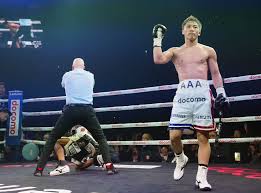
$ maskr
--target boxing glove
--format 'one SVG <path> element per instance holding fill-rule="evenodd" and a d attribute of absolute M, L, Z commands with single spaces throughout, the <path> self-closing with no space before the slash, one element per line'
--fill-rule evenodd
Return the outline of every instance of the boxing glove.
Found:
<path fill-rule="evenodd" d="M 152 33 L 153 39 L 153 47 L 161 47 L 162 45 L 162 40 L 164 36 L 167 31 L 167 29 L 164 25 L 160 24 L 158 24 L 154 26 L 153 29 Z"/>
<path fill-rule="evenodd" d="M 225 91 L 223 87 L 220 87 L 216 89 L 217 95 L 216 99 L 215 100 L 215 109 L 219 111 L 223 111 L 228 108 L 229 108 L 229 101 L 226 95 Z"/>

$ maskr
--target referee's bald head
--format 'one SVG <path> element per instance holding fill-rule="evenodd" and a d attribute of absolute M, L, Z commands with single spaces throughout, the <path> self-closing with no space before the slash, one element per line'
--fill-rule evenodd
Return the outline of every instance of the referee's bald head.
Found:
<path fill-rule="evenodd" d="M 79 69 L 84 69 L 85 68 L 85 64 L 83 59 L 81 58 L 76 58 L 73 60 L 72 69 L 81 68 Z"/>

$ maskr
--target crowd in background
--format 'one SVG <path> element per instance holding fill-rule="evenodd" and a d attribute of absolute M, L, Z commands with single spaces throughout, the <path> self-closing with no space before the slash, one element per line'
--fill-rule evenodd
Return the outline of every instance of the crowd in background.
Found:
<path fill-rule="evenodd" d="M 261 142 L 253 142 L 249 143 L 211 143 L 211 154 L 210 163 L 236 163 L 261 164 Z M 175 158 L 170 146 L 149 145 L 121 146 L 115 145 L 110 147 L 111 155 L 114 162 L 167 162 L 171 163 L 175 162 Z M 190 162 L 197 162 L 198 150 L 198 144 L 184 144 L 184 150 L 185 154 L 189 157 Z M 24 138 L 29 139 L 44 141 L 48 138 L 48 132 L 24 132 Z M 127 139 L 128 140 L 138 141 L 143 140 L 141 141 L 153 140 L 153 136 L 147 132 L 145 133 L 141 133 L 135 134 L 130 138 Z M 239 128 L 235 128 L 232 135 L 228 137 L 232 138 L 236 138 L 247 137 L 247 133 L 242 134 L 243 129 Z M 15 157 L 10 154 L 9 155 L 10 149 L 6 147 L 5 157 L 7 161 L 14 161 L 14 159 L 18 159 L 18 161 L 23 159 L 21 155 Z M 113 135 L 108 134 L 107 137 L 108 141 L 123 140 L 127 138 L 125 137 L 127 136 Z M 216 132 L 210 132 L 210 139 L 216 139 Z M 196 138 L 192 135 L 185 138 L 190 139 Z M 52 155 L 50 159 L 56 160 L 55 155 Z M 40 153 L 43 146 L 39 145 Z"/>
<path fill-rule="evenodd" d="M 240 163 L 261 164 L 261 142 L 252 142 L 250 143 L 211 143 L 211 155 L 210 162 L 215 163 Z M 115 146 L 110 146 L 112 158 L 118 162 L 124 161 L 133 162 L 174 162 L 175 158 L 170 146 L 148 145 L 123 146 L 113 145 Z M 4 144 L 0 144 L 0 153 L 2 153 L 0 160 L 5 161 L 22 161 L 22 156 L 13 154 L 13 147 L 4 146 Z M 197 162 L 198 150 L 198 144 L 184 144 L 184 150 L 185 154 L 189 157 L 190 162 Z M 48 132 L 34 132 L 24 132 L 24 138 L 29 139 L 44 141 L 48 138 Z M 143 140 L 141 141 L 153 140 L 152 134 L 148 133 L 137 133 L 129 140 L 138 141 Z M 238 128 L 233 129 L 234 133 L 230 138 L 236 138 L 247 137 L 247 133 L 243 134 L 242 129 Z M 114 135 L 107 135 L 108 141 L 114 140 L 114 141 L 126 139 L 126 137 L 119 135 L 115 137 L 115 133 Z M 210 132 L 210 139 L 216 139 L 216 132 Z M 4 141 L 4 132 L 0 132 L 0 141 Z M 192 139 L 196 137 L 193 136 L 187 136 L 188 139 Z M 40 153 L 43 146 L 39 145 Z M 18 149 L 22 150 L 22 146 Z"/>
<path fill-rule="evenodd" d="M 251 143 L 212 143 L 211 146 L 212 151 L 211 156 L 211 163 L 247 163 L 256 164 L 261 163 L 261 142 L 253 142 Z M 144 162 L 173 162 L 175 161 L 173 152 L 169 146 L 142 145 L 144 146 L 112 146 L 121 161 Z M 184 144 L 184 150 L 185 154 L 190 158 L 190 162 L 197 162 L 198 150 L 198 144 Z M 154 140 L 150 133 L 143 133 L 140 139 L 140 135 L 131 140 L 137 141 L 141 140 L 143 141 L 150 140 Z M 233 134 L 230 138 L 240 138 L 246 136 L 242 136 L 240 129 L 235 129 Z M 210 133 L 210 138 L 216 139 L 216 135 L 215 131 Z M 194 136 L 189 136 L 190 139 L 195 138 Z"/>

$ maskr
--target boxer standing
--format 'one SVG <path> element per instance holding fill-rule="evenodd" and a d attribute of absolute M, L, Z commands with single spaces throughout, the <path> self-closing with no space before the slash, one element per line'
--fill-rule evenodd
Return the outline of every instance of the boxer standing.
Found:
<path fill-rule="evenodd" d="M 216 88 L 217 96 L 215 103 L 217 107 L 221 106 L 228 102 L 224 88 L 222 79 L 217 62 L 217 55 L 214 49 L 208 46 L 198 43 L 198 38 L 201 34 L 202 24 L 196 17 L 190 16 L 183 21 L 182 26 L 182 34 L 184 35 L 185 43 L 179 47 L 173 47 L 163 52 L 161 47 L 162 45 L 162 40 L 167 29 L 164 25 L 158 24 L 153 28 L 153 52 L 154 62 L 157 64 L 165 64 L 171 61 L 175 66 L 179 79 L 179 84 L 173 102 L 173 106 L 169 126 L 169 134 L 172 147 L 176 157 L 176 165 L 173 176 L 175 180 L 180 180 L 183 176 L 185 167 L 188 161 L 188 157 L 184 154 L 181 139 L 182 134 L 184 129 L 192 129 L 196 130 L 199 147 L 198 152 L 198 169 L 196 179 L 196 185 L 201 190 L 211 190 L 212 188 L 207 179 L 208 165 L 211 151 L 209 141 L 209 132 L 215 130 L 214 119 L 212 112 L 212 107 L 213 97 L 207 80 L 208 76 L 208 71 L 210 71 L 214 86 Z"/>

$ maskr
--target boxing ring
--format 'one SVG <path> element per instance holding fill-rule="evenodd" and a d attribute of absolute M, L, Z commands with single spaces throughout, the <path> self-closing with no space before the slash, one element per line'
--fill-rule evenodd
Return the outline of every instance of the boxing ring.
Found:
<path fill-rule="evenodd" d="M 100 168 L 92 167 L 85 171 L 73 171 L 66 175 L 55 177 L 48 176 L 46 171 L 44 176 L 40 178 L 33 177 L 32 173 L 35 167 L 35 163 L 8 164 L 0 164 L 0 192 L 38 193 L 39 192 L 61 192 L 106 193 L 111 192 L 115 193 L 132 192 L 158 193 L 183 192 L 193 192 L 195 177 L 197 167 L 196 164 L 190 164 L 186 167 L 184 176 L 181 181 L 174 181 L 172 176 L 175 165 L 168 163 L 155 162 L 153 163 L 123 163 L 114 165 L 120 170 L 120 174 L 107 177 Z M 252 193 L 259 192 L 261 188 L 261 168 L 251 169 L 245 166 L 234 164 L 210 164 L 208 178 L 215 192 L 242 192 L 251 191 Z M 122 90 L 95 93 L 93 97 L 104 97 L 142 93 L 155 92 L 163 92 L 169 90 L 173 90 L 177 88 L 177 84 L 168 85 Z M 172 102 L 166 102 L 162 103 L 157 103 L 94 108 L 97 113 L 104 112 L 113 112 L 149 109 L 168 108 L 172 107 Z M 101 124 L 102 129 L 144 128 L 157 127 L 168 127 L 168 121 L 160 121 L 158 122 L 140 122 L 107 124 Z M 117 145 L 121 146 L 128 145 L 170 145 L 170 141 L 165 139 L 160 140 L 142 141 L 108 141 L 109 145 Z M 222 123 L 250 122 L 261 121 L 261 110 L 260 115 L 254 116 L 232 117 L 222 118 Z M 261 74 L 234 77 L 224 79 L 224 84 L 231 84 L 236 82 L 257 81 L 261 79 Z M 219 138 L 218 143 L 236 143 L 257 142 L 261 142 L 261 137 L 249 137 L 247 138 Z M 261 93 L 245 95 L 235 96 L 228 97 L 231 104 L 239 101 L 248 101 L 261 99 Z M 50 97 L 23 99 L 23 103 L 52 102 L 65 100 L 65 96 L 59 96 L 57 97 Z M 22 112 L 24 117 L 48 116 L 53 115 L 61 115 L 61 110 L 56 111 Z M 22 127 L 22 132 L 31 131 L 29 132 L 51 131 L 54 127 Z M 21 143 L 32 143 L 40 145 L 44 145 L 46 141 L 32 140 L 22 137 Z M 182 140 L 184 144 L 197 144 L 197 139 Z M 45 170 L 49 171 L 56 165 L 50 162 Z M 216 139 L 209 139 L 210 143 L 215 143 Z M 215 122 L 219 123 L 219 119 L 215 118 Z M 1 127 L 0 132 L 6 131 Z M 6 142 L 1 140 L 0 145 Z M 0 100 L 4 103 L 8 100 Z M 210 86 L 213 81 L 209 81 Z"/>

